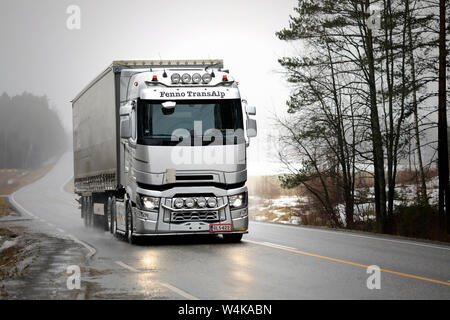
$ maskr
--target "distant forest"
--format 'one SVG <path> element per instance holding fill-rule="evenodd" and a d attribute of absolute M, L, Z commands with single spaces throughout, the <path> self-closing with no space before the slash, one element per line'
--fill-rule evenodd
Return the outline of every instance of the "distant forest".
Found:
<path fill-rule="evenodd" d="M 27 93 L 11 97 L 4 93 L 0 97 L 0 168 L 11 168 L 28 169 L 36 168 L 41 166 L 51 159 L 61 154 L 67 146 L 68 137 L 56 112 L 50 108 L 47 96 L 37 96 Z"/>

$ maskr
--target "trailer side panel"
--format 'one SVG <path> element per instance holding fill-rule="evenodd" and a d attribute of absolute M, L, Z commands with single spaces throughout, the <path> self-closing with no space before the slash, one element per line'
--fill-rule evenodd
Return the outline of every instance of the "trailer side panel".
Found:
<path fill-rule="evenodd" d="M 108 190 L 114 190 L 117 185 L 117 146 L 116 141 L 117 137 L 116 126 L 116 85 L 115 76 L 111 68 L 109 68 L 100 76 L 73 101 L 73 132 L 74 166 L 75 190 L 77 193 L 88 192 L 102 192 Z"/>

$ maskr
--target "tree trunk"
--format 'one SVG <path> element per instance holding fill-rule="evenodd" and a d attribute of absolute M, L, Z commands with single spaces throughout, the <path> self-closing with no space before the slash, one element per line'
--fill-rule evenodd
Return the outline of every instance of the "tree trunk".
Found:
<path fill-rule="evenodd" d="M 426 182 L 425 174 L 421 150 L 420 134 L 418 116 L 417 93 L 417 88 L 416 75 L 414 55 L 414 49 L 412 35 L 411 19 L 411 15 L 409 3 L 409 0 L 405 0 L 405 10 L 408 16 L 407 26 L 408 28 L 408 38 L 409 46 L 408 50 L 409 54 L 409 61 L 411 68 L 412 95 L 412 99 L 414 120 L 414 127 L 415 141 L 417 153 L 418 162 L 419 166 L 420 186 L 420 199 L 419 197 L 420 203 L 428 205 L 428 200 Z"/>
<path fill-rule="evenodd" d="M 439 212 L 441 219 L 441 223 L 442 229 L 450 233 L 450 220 L 448 207 L 450 195 L 449 181 L 448 154 L 448 139 L 447 126 L 446 103 L 446 36 L 445 29 L 446 25 L 445 18 L 445 0 L 440 0 L 440 21 L 439 44 L 439 78 L 438 125 L 438 158 L 439 180 Z M 445 224 L 445 220 L 447 220 L 446 227 Z"/>
<path fill-rule="evenodd" d="M 375 198 L 375 207 L 378 231 L 385 233 L 387 229 L 386 222 L 386 185 L 384 167 L 384 159 L 383 144 L 380 126 L 376 94 L 375 69 L 374 61 L 372 31 L 366 27 L 366 50 L 369 73 L 369 77 L 368 81 L 370 98 L 370 116 L 373 150 L 374 174 L 375 184 L 374 182 Z M 368 0 L 366 0 L 366 8 L 368 8 L 370 4 Z"/>

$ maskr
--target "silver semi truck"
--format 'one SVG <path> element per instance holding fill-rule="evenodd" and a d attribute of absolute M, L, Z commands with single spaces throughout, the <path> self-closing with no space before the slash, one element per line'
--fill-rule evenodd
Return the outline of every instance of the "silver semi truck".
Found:
<path fill-rule="evenodd" d="M 80 197 L 81 216 L 86 226 L 99 225 L 115 235 L 124 235 L 131 244 L 140 236 L 195 234 L 222 234 L 225 240 L 232 242 L 241 240 L 243 234 L 248 232 L 248 206 L 246 152 L 250 137 L 256 137 L 256 120 L 249 118 L 257 112 L 241 97 L 237 82 L 223 67 L 223 60 L 179 60 L 159 61 L 115 61 L 82 90 L 72 101 L 73 122 L 74 178 L 75 191 Z"/>

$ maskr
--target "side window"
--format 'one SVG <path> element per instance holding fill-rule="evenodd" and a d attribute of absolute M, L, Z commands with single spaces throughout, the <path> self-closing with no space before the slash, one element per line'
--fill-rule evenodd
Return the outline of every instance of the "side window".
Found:
<path fill-rule="evenodd" d="M 135 108 L 133 108 L 131 114 L 131 137 L 133 141 L 136 141 L 136 112 Z"/>

